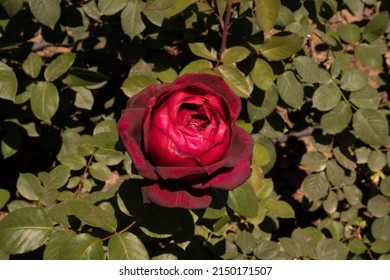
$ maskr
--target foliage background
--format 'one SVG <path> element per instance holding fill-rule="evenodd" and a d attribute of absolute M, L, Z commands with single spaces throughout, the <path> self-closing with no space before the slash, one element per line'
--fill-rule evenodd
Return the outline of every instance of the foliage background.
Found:
<path fill-rule="evenodd" d="M 363 0 L 208 0 L 72 0 L 0 0 L 0 133 L 1 145 L 0 168 L 0 259 L 390 259 L 390 186 L 389 91 L 390 41 L 389 1 Z M 243 100 L 243 111 L 238 124 L 252 133 L 255 143 L 252 178 L 231 193 L 216 192 L 211 207 L 201 210 L 168 209 L 141 203 L 139 178 L 118 138 L 116 122 L 129 97 L 151 84 L 171 82 L 180 75 L 199 72 L 214 73 L 221 76 Z"/>

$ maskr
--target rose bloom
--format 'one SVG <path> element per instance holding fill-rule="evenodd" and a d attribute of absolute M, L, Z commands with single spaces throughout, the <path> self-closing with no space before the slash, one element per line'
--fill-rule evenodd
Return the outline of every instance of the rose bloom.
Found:
<path fill-rule="evenodd" d="M 144 177 L 142 191 L 145 202 L 151 202 L 166 207 L 178 207 L 192 209 L 208 207 L 212 199 L 212 189 L 231 190 L 244 183 L 251 173 L 251 162 L 253 147 L 251 135 L 235 124 L 241 109 L 241 101 L 220 77 L 209 74 L 187 74 L 177 79 L 171 84 L 163 84 L 150 86 L 131 98 L 127 104 L 127 108 L 123 110 L 118 125 L 118 131 L 140 175 Z"/>

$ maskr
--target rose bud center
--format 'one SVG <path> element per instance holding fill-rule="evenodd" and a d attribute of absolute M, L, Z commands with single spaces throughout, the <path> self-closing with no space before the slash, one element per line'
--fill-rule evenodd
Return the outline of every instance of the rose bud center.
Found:
<path fill-rule="evenodd" d="M 187 94 L 182 92 L 173 95 L 162 102 L 157 102 L 159 106 L 151 115 L 150 129 L 146 135 L 148 144 L 147 151 L 155 163 L 162 166 L 203 166 L 211 164 L 220 160 L 225 154 L 230 144 L 230 127 L 227 123 L 220 101 L 215 96 L 206 94 L 198 96 Z"/>

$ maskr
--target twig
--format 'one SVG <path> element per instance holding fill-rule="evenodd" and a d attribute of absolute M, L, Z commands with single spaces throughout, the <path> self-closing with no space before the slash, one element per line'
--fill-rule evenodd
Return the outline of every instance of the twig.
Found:
<path fill-rule="evenodd" d="M 108 240 L 106 239 L 110 239 L 110 238 L 125 232 L 129 229 L 136 224 L 136 221 L 133 221 L 133 222 L 123 229 L 118 232 L 116 232 L 108 236 L 101 239 L 103 241 Z"/>
<path fill-rule="evenodd" d="M 82 176 L 81 177 L 80 183 L 79 183 L 77 188 L 75 192 L 76 193 L 80 193 L 83 185 L 83 180 L 84 180 L 87 178 L 88 174 L 88 170 L 90 166 L 92 163 L 92 161 L 97 150 L 97 148 L 95 148 L 89 159 L 87 164 L 84 170 L 84 172 Z"/>

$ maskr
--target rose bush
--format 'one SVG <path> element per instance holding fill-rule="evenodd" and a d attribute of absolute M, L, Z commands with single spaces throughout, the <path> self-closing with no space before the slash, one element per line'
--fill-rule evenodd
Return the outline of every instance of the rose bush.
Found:
<path fill-rule="evenodd" d="M 250 135 L 235 124 L 241 110 L 241 101 L 220 77 L 209 74 L 187 74 L 177 79 L 171 84 L 163 84 L 150 86 L 131 98 L 127 104 L 118 123 L 118 129 L 124 144 L 140 174 L 145 178 L 142 190 L 145 201 L 150 201 L 165 207 L 180 207 L 189 209 L 204 208 L 208 206 L 212 199 L 211 192 L 213 188 L 225 190 L 232 190 L 241 184 L 250 176 L 253 142 Z"/>

